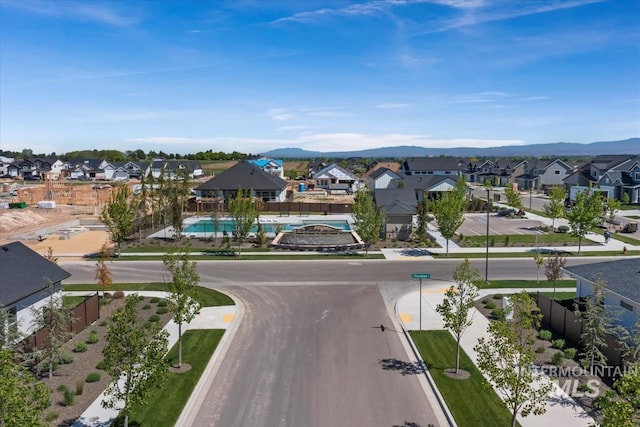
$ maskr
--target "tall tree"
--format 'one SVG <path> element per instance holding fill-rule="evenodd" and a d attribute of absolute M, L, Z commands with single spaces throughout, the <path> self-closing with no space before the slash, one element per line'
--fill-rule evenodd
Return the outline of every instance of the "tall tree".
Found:
<path fill-rule="evenodd" d="M 105 390 L 106 397 L 102 402 L 103 408 L 115 408 L 120 409 L 125 418 L 124 425 L 128 427 L 128 419 L 133 406 L 146 403 L 153 394 L 165 381 L 167 373 L 167 365 L 164 360 L 168 345 L 168 333 L 155 323 L 150 326 L 144 325 L 141 319 L 137 316 L 139 302 L 137 294 L 133 294 L 126 297 L 125 306 L 116 310 L 110 319 L 106 339 L 106 345 L 103 351 L 105 370 L 112 378 L 112 382 Z"/>
<path fill-rule="evenodd" d="M 132 195 L 128 185 L 122 185 L 116 190 L 110 203 L 106 205 L 101 214 L 101 220 L 106 226 L 111 236 L 111 238 L 117 245 L 117 256 L 120 256 L 121 244 L 130 234 L 137 215 L 138 206 Z"/>
<path fill-rule="evenodd" d="M 563 271 L 562 269 L 565 265 L 567 261 L 566 257 L 556 252 L 554 256 L 546 258 L 545 263 L 545 275 L 548 280 L 553 282 L 553 300 L 555 300 L 555 296 L 557 284 L 557 281 L 563 277 Z"/>
<path fill-rule="evenodd" d="M 36 330 L 47 328 L 48 332 L 45 336 L 44 345 L 43 349 L 36 352 L 32 356 L 46 362 L 45 366 L 47 369 L 49 378 L 53 378 L 53 365 L 58 362 L 62 354 L 62 349 L 64 345 L 73 335 L 70 329 L 73 319 L 71 312 L 63 307 L 62 300 L 62 293 L 55 289 L 53 282 L 49 282 L 45 291 L 48 297 L 45 305 L 39 308 L 32 308 L 33 323 Z"/>
<path fill-rule="evenodd" d="M 238 243 L 238 257 L 241 257 L 241 246 L 249 233 L 254 222 L 257 218 L 258 214 L 254 200 L 250 197 L 251 189 L 246 196 L 241 187 L 239 187 L 235 196 L 230 198 L 228 202 L 228 207 L 230 214 L 234 221 L 234 233 Z"/>
<path fill-rule="evenodd" d="M 445 328 L 449 329 L 456 338 L 456 363 L 455 372 L 458 373 L 459 369 L 460 345 L 460 340 L 465 331 L 472 323 L 472 319 L 469 315 L 470 309 L 474 306 L 474 302 L 478 295 L 478 289 L 483 282 L 478 270 L 471 267 L 467 258 L 465 261 L 454 270 L 453 277 L 456 286 L 452 286 L 445 292 L 445 297 L 442 303 L 436 307 L 436 311 L 442 316 Z"/>
<path fill-rule="evenodd" d="M 515 209 L 521 209 L 522 207 L 522 203 L 520 195 L 521 194 L 517 191 L 511 186 L 507 186 L 506 188 L 505 186 L 505 195 L 507 198 L 507 204 L 511 207 Z"/>
<path fill-rule="evenodd" d="M 605 285 L 602 279 L 598 277 L 593 285 L 593 294 L 586 298 L 584 304 L 584 309 L 575 313 L 581 317 L 583 321 L 582 332 L 580 339 L 584 350 L 582 355 L 592 369 L 596 366 L 605 366 L 607 363 L 607 359 L 602 350 L 607 346 L 605 339 L 612 325 L 611 318 L 606 310 L 605 303 Z"/>
<path fill-rule="evenodd" d="M 384 219 L 384 213 L 376 206 L 370 191 L 365 188 L 356 190 L 355 201 L 353 205 L 352 212 L 355 227 L 358 234 L 362 239 L 365 244 L 365 255 L 368 255 L 368 251 L 369 247 L 377 242 L 380 238 L 380 234 Z"/>
<path fill-rule="evenodd" d="M 578 253 L 580 253 L 582 240 L 585 235 L 600 224 L 600 219 L 603 214 L 603 199 L 601 194 L 592 188 L 588 188 L 576 195 L 575 205 L 566 214 L 573 235 L 578 237 L 579 245 Z"/>
<path fill-rule="evenodd" d="M 601 427 L 636 427 L 640 425 L 640 367 L 635 366 L 615 381 L 613 389 L 606 393 L 596 401 L 596 405 L 602 412 L 603 418 Z"/>
<path fill-rule="evenodd" d="M 99 258 L 96 264 L 96 270 L 95 279 L 97 283 L 103 291 L 103 300 L 104 298 L 106 289 L 110 288 L 113 282 L 111 272 L 108 267 L 106 263 L 110 258 L 111 254 L 111 249 L 106 242 L 102 246 L 99 254 Z"/>
<path fill-rule="evenodd" d="M 46 426 L 42 416 L 45 409 L 50 406 L 49 391 L 44 383 L 37 381 L 31 373 L 15 361 L 14 356 L 10 351 L 0 348 L 0 427 Z"/>
<path fill-rule="evenodd" d="M 552 228 L 555 229 L 555 219 L 563 217 L 565 213 L 565 209 L 564 204 L 566 197 L 566 193 L 565 189 L 561 186 L 552 186 L 549 191 L 549 202 L 544 205 L 544 211 L 552 220 Z"/>
<path fill-rule="evenodd" d="M 433 210 L 440 232 L 446 240 L 446 253 L 448 256 L 449 241 L 464 221 L 464 214 L 465 200 L 458 191 L 451 191 L 443 194 L 439 198 L 434 201 Z"/>
<path fill-rule="evenodd" d="M 178 367 L 182 367 L 182 325 L 185 323 L 190 323 L 195 317 L 200 308 L 196 287 L 200 281 L 200 277 L 197 271 L 197 263 L 189 260 L 189 251 L 179 252 L 176 249 L 171 249 L 164 255 L 163 262 L 166 271 L 171 275 L 172 279 L 168 287 L 170 293 L 168 297 L 170 310 L 174 313 L 174 320 L 178 327 Z"/>
<path fill-rule="evenodd" d="M 478 367 L 495 384 L 500 396 L 512 414 L 511 425 L 516 427 L 516 418 L 518 414 L 525 417 L 531 414 L 540 415 L 546 412 L 546 405 L 549 394 L 553 388 L 553 384 L 548 381 L 541 382 L 531 368 L 535 361 L 535 357 L 531 337 L 536 335 L 527 327 L 535 325 L 535 318 L 528 316 L 526 310 L 531 304 L 523 296 L 521 301 L 515 300 L 513 306 L 513 321 L 502 319 L 491 323 L 488 328 L 489 336 L 480 338 L 475 348 L 478 355 Z"/>
<path fill-rule="evenodd" d="M 616 213 L 618 212 L 621 207 L 622 203 L 620 201 L 613 198 L 607 198 L 606 203 L 606 209 L 608 213 L 609 218 L 609 222 L 612 223 L 616 217 Z"/>
<path fill-rule="evenodd" d="M 417 234 L 418 238 L 421 242 L 425 241 L 426 235 L 427 224 L 429 221 L 429 201 L 425 196 L 418 204 L 416 208 L 417 222 Z"/>

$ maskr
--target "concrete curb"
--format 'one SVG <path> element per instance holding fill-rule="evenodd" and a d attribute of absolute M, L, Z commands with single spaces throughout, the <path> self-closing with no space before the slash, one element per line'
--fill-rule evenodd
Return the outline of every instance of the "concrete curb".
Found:
<path fill-rule="evenodd" d="M 393 310 L 395 315 L 394 323 L 399 325 L 410 348 L 413 354 L 423 368 L 424 377 L 436 398 L 437 402 L 445 417 L 447 422 L 450 427 L 457 427 L 457 424 L 449 409 L 432 377 L 426 364 L 422 358 L 408 332 L 399 318 L 397 307 L 397 299 L 393 306 Z M 429 390 L 424 390 L 427 397 L 429 397 Z"/>
<path fill-rule="evenodd" d="M 192 426 L 196 416 L 205 399 L 207 390 L 209 389 L 218 371 L 233 338 L 237 332 L 244 316 L 244 306 L 241 300 L 240 300 L 230 292 L 224 291 L 225 294 L 232 298 L 237 308 L 237 311 L 232 324 L 225 332 L 223 336 L 183 409 L 180 416 L 176 422 L 175 426 Z"/>

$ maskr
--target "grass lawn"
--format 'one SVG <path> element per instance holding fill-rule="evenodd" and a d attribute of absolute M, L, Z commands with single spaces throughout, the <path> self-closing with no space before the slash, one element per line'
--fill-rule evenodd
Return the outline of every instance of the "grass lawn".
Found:
<path fill-rule="evenodd" d="M 232 299 L 226 295 L 222 293 L 212 289 L 197 286 L 200 302 L 203 307 L 230 305 L 235 305 Z M 111 285 L 107 292 L 120 291 L 167 291 L 167 285 L 164 283 L 119 283 Z M 95 284 L 64 284 L 62 287 L 63 291 L 90 291 L 103 290 Z"/>
<path fill-rule="evenodd" d="M 433 378 L 456 422 L 460 427 L 473 426 L 510 426 L 511 415 L 493 389 L 462 349 L 460 356 L 460 367 L 471 374 L 470 378 L 463 380 L 450 378 L 444 374 L 444 370 L 455 366 L 455 356 L 456 348 L 455 341 L 448 331 L 438 330 L 434 331 L 412 331 L 411 335 L 423 358 L 426 363 Z"/>
<path fill-rule="evenodd" d="M 536 235 L 531 234 L 515 235 L 490 235 L 489 239 L 491 247 L 520 246 L 528 246 L 535 247 L 536 243 Z M 569 234 L 557 233 L 545 234 L 538 235 L 538 244 L 541 246 L 552 244 L 571 245 L 578 245 L 578 238 Z M 470 247 L 486 247 L 486 236 L 465 236 L 463 242 L 458 242 L 461 246 Z M 583 245 L 590 243 L 583 240 Z M 491 245 L 491 241 L 496 244 Z"/>
<path fill-rule="evenodd" d="M 305 254 L 301 255 L 283 254 L 255 255 L 251 255 L 251 252 L 242 252 L 240 257 L 234 256 L 190 255 L 189 260 L 210 261 L 221 261 L 264 260 L 315 260 L 338 259 L 385 259 L 384 255 L 380 253 L 371 253 L 366 256 L 364 254 L 356 253 L 332 254 Z M 157 255 L 128 256 L 124 255 L 113 261 L 133 261 L 151 260 L 159 261 L 164 257 Z"/>
<path fill-rule="evenodd" d="M 148 426 L 173 426 L 176 422 L 225 331 L 223 330 L 215 329 L 213 330 L 188 330 L 183 335 L 183 361 L 191 365 L 191 369 L 183 373 L 170 373 L 167 382 L 157 392 L 147 404 L 134 407 L 129 420 L 129 425 Z M 177 342 L 169 352 L 166 359 L 171 363 L 177 362 Z M 117 420 L 113 425 L 122 425 Z"/>
<path fill-rule="evenodd" d="M 491 280 L 488 285 L 483 285 L 482 289 L 512 288 L 553 288 L 553 282 L 546 280 L 540 280 L 539 285 L 536 280 Z M 576 288 L 576 280 L 558 280 L 556 284 L 556 288 Z"/>
<path fill-rule="evenodd" d="M 573 292 L 556 292 L 555 296 L 557 300 L 573 299 L 576 298 L 576 293 L 575 291 Z M 553 297 L 553 292 L 540 292 L 541 294 L 546 296 L 550 298 Z M 535 293 L 530 293 L 531 296 L 535 298 Z"/>
<path fill-rule="evenodd" d="M 624 204 L 620 206 L 621 211 L 622 210 L 631 210 L 640 209 L 640 204 L 632 204 L 624 205 Z"/>
<path fill-rule="evenodd" d="M 65 295 L 67 296 L 63 296 L 63 308 L 67 309 L 71 309 L 76 307 L 79 304 L 83 302 L 86 298 L 85 296 L 75 296 Z"/>
<path fill-rule="evenodd" d="M 550 217 L 545 213 L 547 212 L 532 209 L 528 208 L 523 208 L 526 212 L 530 212 L 537 215 L 544 217 Z"/>
<path fill-rule="evenodd" d="M 600 256 L 604 257 L 609 256 L 624 257 L 621 251 L 617 250 L 609 251 L 583 251 L 579 254 L 576 252 L 563 251 L 559 248 L 558 252 L 562 255 L 569 257 L 581 257 Z M 533 258 L 533 251 L 529 252 L 509 252 L 489 253 L 489 258 Z M 431 254 L 435 258 L 467 258 L 471 259 L 476 258 L 485 258 L 485 253 L 450 253 L 448 256 L 444 254 Z M 640 255 L 640 250 L 629 250 L 625 256 L 636 256 Z M 552 255 L 550 254 L 542 254 L 545 255 Z"/>
<path fill-rule="evenodd" d="M 640 246 L 640 240 L 634 238 L 626 235 L 623 233 L 612 233 L 611 236 L 612 239 L 618 240 L 628 244 L 636 246 Z M 602 235 L 604 234 L 604 229 L 597 228 L 592 230 L 595 233 Z"/>
<path fill-rule="evenodd" d="M 640 219 L 640 216 L 636 215 L 628 215 L 630 216 L 626 216 L 626 218 L 639 219 Z"/>

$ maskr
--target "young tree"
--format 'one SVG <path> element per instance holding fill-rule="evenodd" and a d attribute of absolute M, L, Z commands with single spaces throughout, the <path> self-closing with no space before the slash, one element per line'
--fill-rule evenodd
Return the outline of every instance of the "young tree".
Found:
<path fill-rule="evenodd" d="M 196 287 L 200 280 L 200 277 L 197 271 L 197 262 L 189 260 L 189 252 L 185 251 L 181 253 L 174 249 L 167 251 L 164 257 L 163 262 L 166 271 L 171 275 L 172 279 L 168 287 L 170 293 L 168 298 L 170 310 L 174 312 L 174 320 L 178 326 L 178 367 L 182 367 L 182 327 L 183 323 L 190 323 L 195 317 L 200 308 Z"/>
<path fill-rule="evenodd" d="M 534 261 L 536 265 L 536 276 L 537 284 L 539 284 L 539 274 L 540 268 L 544 265 L 545 261 L 543 256 L 538 252 L 537 251 L 534 255 Z"/>
<path fill-rule="evenodd" d="M 555 253 L 554 256 L 546 258 L 545 265 L 545 275 L 547 279 L 553 282 L 553 299 L 555 302 L 555 297 L 557 282 L 559 280 L 563 277 L 563 271 L 562 269 L 565 265 L 567 261 L 566 257 L 559 254 L 560 253 Z"/>
<path fill-rule="evenodd" d="M 602 412 L 603 418 L 601 427 L 636 427 L 640 425 L 640 367 L 636 366 L 635 368 L 629 370 L 614 382 L 614 390 L 611 390 L 595 401 L 596 405 Z"/>
<path fill-rule="evenodd" d="M 56 291 L 53 283 L 49 282 L 46 291 L 48 295 L 47 303 L 39 309 L 32 309 L 33 321 L 36 330 L 47 328 L 48 332 L 45 337 L 44 348 L 40 351 L 36 352 L 32 356 L 47 362 L 45 366 L 48 370 L 48 377 L 52 379 L 53 373 L 53 365 L 58 362 L 61 355 L 63 346 L 72 336 L 70 329 L 73 319 L 70 310 L 63 308 L 61 292 Z"/>
<path fill-rule="evenodd" d="M 140 177 L 140 191 L 137 197 L 138 205 L 137 211 L 138 215 L 137 222 L 138 222 L 138 226 L 139 242 L 142 243 L 142 230 L 146 227 L 147 223 L 147 216 L 149 212 L 150 207 L 149 194 L 149 190 L 146 181 L 144 172 Z"/>
<path fill-rule="evenodd" d="M 629 193 L 625 192 L 624 192 L 621 197 L 621 200 L 622 204 L 627 205 L 630 203 L 630 197 Z"/>
<path fill-rule="evenodd" d="M 605 285 L 602 279 L 598 278 L 593 285 L 593 294 L 587 297 L 584 304 L 584 310 L 575 313 L 583 319 L 583 331 L 580 338 L 584 350 L 582 354 L 584 359 L 588 361 L 589 365 L 592 369 L 596 366 L 606 366 L 607 359 L 601 349 L 607 347 L 605 338 L 611 327 L 611 318 L 606 311 L 605 302 Z"/>
<path fill-rule="evenodd" d="M 352 208 L 352 214 L 354 219 L 354 223 L 357 233 L 361 237 L 365 244 L 365 255 L 367 255 L 369 246 L 376 243 L 380 237 L 380 233 L 384 220 L 384 213 L 376 205 L 369 190 L 365 188 L 357 190 L 355 197 L 355 201 Z"/>
<path fill-rule="evenodd" d="M 95 279 L 98 285 L 102 288 L 103 292 L 103 300 L 104 298 L 106 289 L 110 288 L 113 282 L 111 273 L 106 263 L 109 259 L 111 255 L 111 250 L 108 244 L 105 242 L 102 246 L 99 254 L 99 258 L 96 264 L 96 270 Z"/>
<path fill-rule="evenodd" d="M 125 418 L 123 426 L 128 427 L 128 418 L 133 406 L 146 403 L 155 390 L 161 386 L 166 379 L 167 365 L 164 360 L 168 345 L 168 333 L 155 323 L 149 327 L 145 326 L 137 315 L 139 303 L 137 294 L 127 296 L 125 306 L 116 310 L 110 319 L 106 339 L 106 345 L 103 351 L 105 370 L 112 378 L 112 382 L 105 391 L 106 397 L 102 402 L 103 408 L 115 408 L 120 409 Z"/>
<path fill-rule="evenodd" d="M 43 410 L 50 406 L 49 391 L 44 383 L 37 381 L 29 371 L 15 362 L 14 356 L 10 351 L 1 349 L 0 350 L 0 426 L 4 427 L 33 426 L 44 426 L 48 424 L 42 420 Z"/>
<path fill-rule="evenodd" d="M 429 222 L 429 201 L 425 196 L 418 204 L 416 208 L 417 222 L 417 234 L 418 238 L 421 242 L 425 240 L 426 234 L 427 223 Z"/>
<path fill-rule="evenodd" d="M 507 204 L 511 207 L 515 209 L 521 209 L 522 207 L 522 203 L 521 198 L 519 192 L 514 190 L 512 186 L 509 186 L 505 187 L 505 195 L 507 198 Z"/>
<path fill-rule="evenodd" d="M 553 186 L 549 191 L 549 201 L 544 207 L 544 211 L 552 220 L 552 228 L 555 229 L 555 219 L 563 217 L 565 213 L 564 202 L 566 198 L 566 193 L 565 189 L 561 186 Z"/>
<path fill-rule="evenodd" d="M 512 414 L 512 427 L 516 427 L 516 418 L 519 413 L 524 417 L 531 414 L 540 415 L 546 412 L 546 405 L 549 394 L 553 388 L 553 383 L 541 380 L 531 369 L 535 361 L 535 355 L 531 341 L 531 336 L 535 337 L 535 332 L 525 328 L 535 325 L 535 317 L 528 316 L 526 311 L 530 304 L 523 296 L 520 301 L 517 297 L 513 304 L 513 321 L 505 320 L 499 320 L 491 323 L 488 329 L 489 337 L 481 337 L 475 347 L 478 357 L 478 367 L 496 386 L 502 399 Z"/>
<path fill-rule="evenodd" d="M 241 257 L 241 245 L 246 238 L 258 214 L 254 201 L 251 197 L 246 195 L 240 187 L 239 187 L 235 196 L 229 199 L 228 203 L 228 207 L 230 214 L 234 221 L 234 233 L 238 243 L 238 257 Z M 252 194 L 250 190 L 248 194 Z"/>
<path fill-rule="evenodd" d="M 443 194 L 441 197 L 434 202 L 433 211 L 441 234 L 446 240 L 446 253 L 448 256 L 449 241 L 454 235 L 457 229 L 461 226 L 464 221 L 464 215 L 465 199 L 461 197 L 459 192 L 455 191 L 451 191 Z"/>
<path fill-rule="evenodd" d="M 120 251 L 121 243 L 129 236 L 137 215 L 137 204 L 133 198 L 128 186 L 122 185 L 116 190 L 111 202 L 106 205 L 101 214 L 101 219 L 108 229 L 112 239 L 117 245 L 117 256 L 120 256 Z"/>
<path fill-rule="evenodd" d="M 47 249 L 47 253 L 44 256 L 44 258 L 51 262 L 55 264 L 57 264 L 58 260 L 58 257 L 54 256 L 53 248 L 49 246 Z"/>
<path fill-rule="evenodd" d="M 451 287 L 446 291 L 444 301 L 436 307 L 436 311 L 442 316 L 445 328 L 450 330 L 456 338 L 456 364 L 455 373 L 459 372 L 460 340 L 463 334 L 472 323 L 472 319 L 469 315 L 469 311 L 474 305 L 474 301 L 478 294 L 478 289 L 483 281 L 477 269 L 471 267 L 468 258 L 456 268 L 453 274 L 453 279 L 456 285 Z"/>
<path fill-rule="evenodd" d="M 599 225 L 600 219 L 603 214 L 603 200 L 601 194 L 590 188 L 581 192 L 576 195 L 576 202 L 573 208 L 566 213 L 573 235 L 578 237 L 579 245 L 578 254 L 581 250 L 581 243 L 584 236 L 595 227 Z"/>
<path fill-rule="evenodd" d="M 618 200 L 611 198 L 607 198 L 606 205 L 607 210 L 609 215 L 609 222 L 612 223 L 615 218 L 616 214 L 619 210 L 621 207 L 622 203 Z"/>

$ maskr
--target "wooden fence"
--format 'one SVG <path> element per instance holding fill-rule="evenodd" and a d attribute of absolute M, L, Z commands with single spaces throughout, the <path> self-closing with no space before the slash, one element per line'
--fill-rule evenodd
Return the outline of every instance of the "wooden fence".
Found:
<path fill-rule="evenodd" d="M 100 316 L 100 310 L 98 293 L 96 293 L 72 309 L 71 312 L 72 320 L 65 332 L 70 332 L 74 334 L 78 333 L 97 320 Z M 21 343 L 24 347 L 32 351 L 45 349 L 49 332 L 49 328 L 45 327 L 40 329 L 24 339 Z"/>

